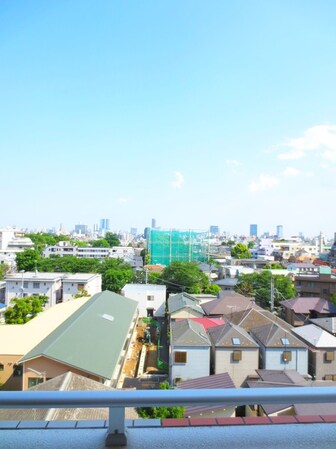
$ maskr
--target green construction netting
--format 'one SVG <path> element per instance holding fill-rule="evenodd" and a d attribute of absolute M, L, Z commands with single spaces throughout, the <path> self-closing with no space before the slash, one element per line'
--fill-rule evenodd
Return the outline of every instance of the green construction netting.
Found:
<path fill-rule="evenodd" d="M 147 246 L 150 256 L 150 260 L 152 264 L 168 265 L 173 261 L 177 261 L 202 262 L 208 260 L 209 252 L 209 236 L 208 232 L 204 232 L 189 230 L 184 231 L 172 230 L 163 230 L 151 229 L 148 238 Z"/>

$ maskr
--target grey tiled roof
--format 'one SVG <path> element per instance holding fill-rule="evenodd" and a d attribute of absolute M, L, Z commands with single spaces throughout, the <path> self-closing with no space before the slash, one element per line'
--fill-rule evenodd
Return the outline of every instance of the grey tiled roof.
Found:
<path fill-rule="evenodd" d="M 209 335 L 211 340 L 215 347 L 222 347 L 247 348 L 258 348 L 258 345 L 255 341 L 244 329 L 237 326 L 231 323 L 226 323 L 226 324 L 214 327 L 208 330 Z M 239 345 L 233 344 L 233 338 L 238 338 L 240 343 Z"/>
<path fill-rule="evenodd" d="M 174 346 L 192 346 L 197 347 L 201 346 L 206 347 L 210 347 L 211 345 L 209 338 L 205 331 L 203 326 L 197 322 L 188 319 L 184 319 L 179 321 L 171 323 L 171 341 Z"/>

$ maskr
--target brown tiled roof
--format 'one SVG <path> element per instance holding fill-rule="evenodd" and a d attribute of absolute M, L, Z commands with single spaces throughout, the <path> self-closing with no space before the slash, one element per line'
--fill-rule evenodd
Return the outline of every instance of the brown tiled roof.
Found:
<path fill-rule="evenodd" d="M 179 382 L 177 386 L 178 389 L 213 389 L 236 388 L 229 374 L 227 373 L 222 373 L 215 375 L 207 376 L 190 380 Z M 192 406 L 186 407 L 185 412 L 186 417 L 199 414 L 210 412 L 216 410 L 220 410 L 226 407 L 222 405 L 220 406 Z"/>
<path fill-rule="evenodd" d="M 274 323 L 271 323 L 266 325 L 251 329 L 250 331 L 253 336 L 261 343 L 266 347 L 279 348 L 306 348 L 305 344 L 291 333 Z M 282 340 L 285 337 L 289 344 L 284 344 Z"/>
<path fill-rule="evenodd" d="M 296 313 L 308 314 L 311 311 L 315 311 L 321 314 L 323 313 L 328 314 L 332 314 L 330 313 L 336 314 L 336 305 L 330 302 L 325 299 L 318 297 L 299 297 L 281 302 L 282 306 L 295 312 Z"/>
<path fill-rule="evenodd" d="M 214 327 L 208 330 L 208 332 L 210 339 L 215 346 L 216 347 L 226 347 L 233 348 L 231 347 L 240 348 L 258 348 L 258 344 L 254 340 L 244 329 L 231 323 L 226 323 L 226 324 L 219 326 Z M 233 344 L 233 338 L 239 338 L 240 344 L 238 345 Z"/>

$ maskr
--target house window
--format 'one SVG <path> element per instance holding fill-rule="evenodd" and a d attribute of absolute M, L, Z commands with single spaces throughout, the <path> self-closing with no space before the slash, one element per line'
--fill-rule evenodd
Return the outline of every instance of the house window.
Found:
<path fill-rule="evenodd" d="M 33 288 L 35 289 L 39 289 L 40 287 L 40 282 L 33 282 Z"/>
<path fill-rule="evenodd" d="M 84 284 L 83 283 L 79 283 L 77 288 L 79 289 L 77 290 L 84 290 Z"/>
<path fill-rule="evenodd" d="M 232 354 L 232 358 L 233 362 L 238 362 L 242 360 L 242 351 L 240 350 L 234 350 Z"/>
<path fill-rule="evenodd" d="M 284 351 L 283 354 L 283 362 L 286 363 L 290 362 L 292 359 L 292 352 L 290 351 Z"/>
<path fill-rule="evenodd" d="M 4 371 L 4 366 L 1 362 L 0 365 L 0 371 Z"/>
<path fill-rule="evenodd" d="M 154 301 L 154 295 L 147 295 L 147 301 Z"/>
<path fill-rule="evenodd" d="M 325 354 L 325 362 L 332 362 L 334 359 L 334 351 L 326 351 Z"/>
<path fill-rule="evenodd" d="M 185 364 L 187 361 L 187 352 L 175 351 L 174 354 L 174 363 L 178 363 Z"/>
<path fill-rule="evenodd" d="M 240 338 L 232 338 L 232 344 L 235 345 L 240 345 L 241 343 Z"/>
<path fill-rule="evenodd" d="M 28 285 L 28 281 L 24 281 L 23 283 L 23 287 L 26 288 L 28 288 L 29 284 Z"/>
<path fill-rule="evenodd" d="M 281 341 L 283 345 L 289 345 L 289 341 L 288 338 L 281 338 Z"/>
<path fill-rule="evenodd" d="M 28 388 L 30 388 L 42 383 L 43 383 L 43 378 L 41 378 L 29 377 L 28 380 Z"/>
<path fill-rule="evenodd" d="M 16 365 L 14 366 L 13 375 L 15 377 L 21 377 L 23 373 L 22 365 Z"/>

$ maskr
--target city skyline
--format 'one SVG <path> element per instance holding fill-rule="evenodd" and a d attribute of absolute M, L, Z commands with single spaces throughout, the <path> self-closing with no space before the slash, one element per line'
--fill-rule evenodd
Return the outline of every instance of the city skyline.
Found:
<path fill-rule="evenodd" d="M 259 235 L 268 230 L 272 235 L 280 222 L 286 236 L 302 234 L 313 236 L 321 231 L 330 239 L 335 233 L 334 199 L 336 195 L 336 62 L 330 56 L 336 52 L 336 32 L 333 19 L 336 5 L 325 0 L 319 3 L 257 0 L 251 2 L 191 1 L 154 2 L 104 1 L 94 4 L 88 0 L 50 3 L 29 0 L 25 2 L 6 2 L 0 6 L 0 54 L 3 64 L 0 74 L 0 143 L 3 195 L 0 227 L 15 225 L 19 228 L 52 228 L 62 222 L 68 231 L 80 222 L 91 226 L 103 217 L 109 217 L 112 230 L 134 227 L 141 230 L 150 225 L 152 216 L 161 228 L 206 229 L 213 223 L 230 234 L 249 235 L 249 223 L 257 223 Z"/>

